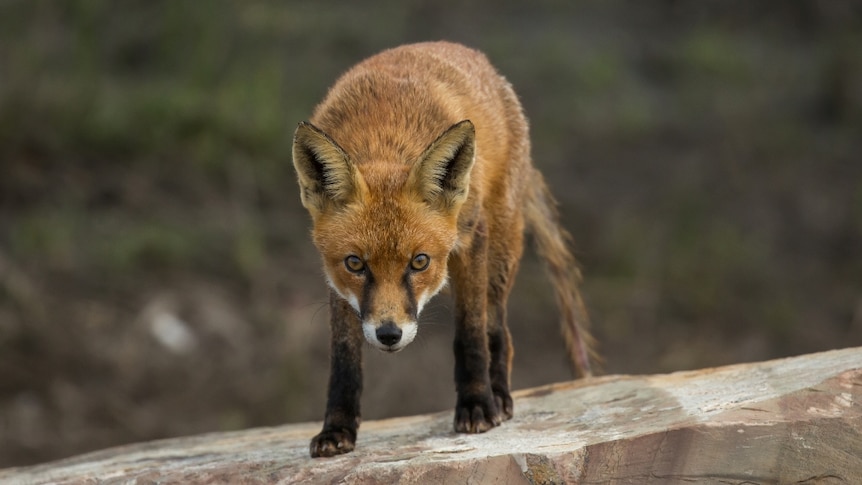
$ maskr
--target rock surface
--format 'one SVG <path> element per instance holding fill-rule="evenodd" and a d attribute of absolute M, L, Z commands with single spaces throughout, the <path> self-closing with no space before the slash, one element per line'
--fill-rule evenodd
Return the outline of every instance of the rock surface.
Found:
<path fill-rule="evenodd" d="M 320 428 L 319 422 L 164 440 L 114 448 L 32 467 L 0 470 L 0 483 L 364 483 L 375 484 L 414 483 L 433 484 L 456 483 L 613 483 L 628 484 L 657 483 L 862 483 L 862 347 L 772 361 L 652 376 L 611 376 L 551 385 L 522 391 L 515 394 L 515 418 L 482 435 L 462 435 L 452 432 L 452 412 L 366 422 L 361 425 L 356 452 L 330 459 L 310 459 L 308 441 Z"/>

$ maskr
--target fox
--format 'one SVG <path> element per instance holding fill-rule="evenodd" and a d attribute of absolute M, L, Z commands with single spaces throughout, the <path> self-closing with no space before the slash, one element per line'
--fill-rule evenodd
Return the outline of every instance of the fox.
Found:
<path fill-rule="evenodd" d="M 597 358 L 587 312 L 580 293 L 581 272 L 570 248 L 572 236 L 560 226 L 558 206 L 540 172 L 532 164 L 528 122 L 515 91 L 482 52 L 459 44 L 442 41 L 403 45 L 379 53 L 350 68 L 331 87 L 308 121 L 297 124 L 291 149 L 302 204 L 312 219 L 311 239 L 319 252 L 329 293 L 330 325 L 330 373 L 323 428 L 310 442 L 311 457 L 329 457 L 354 451 L 360 420 L 363 341 L 386 353 L 400 352 L 416 338 L 421 310 L 448 284 L 453 298 L 455 329 L 454 343 L 456 400 L 453 429 L 461 433 L 483 433 L 514 417 L 510 390 L 513 347 L 507 321 L 507 302 L 522 257 L 525 235 L 528 229 L 551 277 L 567 351 L 576 375 L 592 376 L 592 361 Z"/>

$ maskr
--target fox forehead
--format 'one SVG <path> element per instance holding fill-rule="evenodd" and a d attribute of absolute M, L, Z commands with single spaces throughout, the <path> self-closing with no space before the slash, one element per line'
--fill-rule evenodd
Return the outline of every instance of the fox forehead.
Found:
<path fill-rule="evenodd" d="M 431 210 L 422 202 L 413 200 L 406 194 L 390 193 L 366 197 L 362 200 L 349 204 L 339 211 L 321 216 L 314 224 L 313 239 L 319 250 L 329 262 L 335 262 L 349 255 L 359 256 L 369 264 L 407 260 L 419 253 L 425 253 L 437 258 L 446 257 L 457 239 L 457 221 Z"/>

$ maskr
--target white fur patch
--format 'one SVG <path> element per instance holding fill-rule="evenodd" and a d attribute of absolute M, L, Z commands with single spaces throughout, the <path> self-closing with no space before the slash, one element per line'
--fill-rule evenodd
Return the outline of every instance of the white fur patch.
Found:
<path fill-rule="evenodd" d="M 357 297 L 351 293 L 345 293 L 340 290 L 333 282 L 327 271 L 325 276 L 328 286 L 336 292 L 340 296 L 349 303 L 354 310 L 358 313 L 361 313 L 359 302 Z"/>
<path fill-rule="evenodd" d="M 417 316 L 420 314 L 423 308 L 428 301 L 445 287 L 448 281 L 448 276 L 441 280 L 441 282 L 437 288 L 430 290 L 425 292 L 420 295 L 417 301 Z"/>
<path fill-rule="evenodd" d="M 361 313 L 360 306 L 359 302 L 356 296 L 351 293 L 349 293 L 345 298 L 348 302 L 354 309 L 357 313 Z"/>
<path fill-rule="evenodd" d="M 402 348 L 412 342 L 415 338 L 418 332 L 418 326 L 416 322 L 409 322 L 400 326 L 402 331 L 402 338 L 399 344 Z"/>
<path fill-rule="evenodd" d="M 377 339 L 376 332 L 378 325 L 374 322 L 369 322 L 365 321 L 362 325 L 364 335 L 367 341 L 379 349 L 388 352 L 396 352 L 401 350 L 413 341 L 418 332 L 418 326 L 416 322 L 409 322 L 397 324 L 398 328 L 400 328 L 402 332 L 401 340 L 394 345 L 390 346 L 384 345 Z"/>

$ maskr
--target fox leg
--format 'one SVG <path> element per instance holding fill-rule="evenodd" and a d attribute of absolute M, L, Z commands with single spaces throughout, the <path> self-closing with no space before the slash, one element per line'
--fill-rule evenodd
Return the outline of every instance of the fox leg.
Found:
<path fill-rule="evenodd" d="M 506 286 L 499 286 L 493 282 L 489 287 L 488 339 L 490 354 L 490 360 L 489 373 L 492 390 L 497 406 L 504 419 L 511 419 L 513 415 L 513 401 L 510 394 L 510 385 L 511 365 L 514 352 L 507 323 L 507 314 L 506 303 L 511 285 L 508 280 L 499 282 Z M 514 270 L 506 275 L 514 276 Z"/>
<path fill-rule="evenodd" d="M 489 354 L 487 328 L 487 268 L 488 240 L 485 223 L 478 223 L 469 247 L 451 257 L 450 268 L 455 300 L 455 377 L 457 396 L 454 427 L 456 432 L 475 433 L 485 432 L 503 421 L 493 395 L 489 375 Z"/>
<path fill-rule="evenodd" d="M 328 394 L 323 430 L 311 440 L 310 453 L 312 457 L 327 457 L 349 452 L 354 449 L 360 418 L 360 398 L 362 387 L 361 349 L 363 338 L 360 320 L 348 303 L 330 291 L 331 323 L 331 364 Z"/>
<path fill-rule="evenodd" d="M 490 354 L 490 363 L 489 372 L 492 389 L 497 406 L 504 419 L 511 419 L 513 415 L 513 401 L 510 395 L 512 359 L 514 353 L 511 336 L 507 323 L 507 301 L 513 285 L 523 250 L 523 241 L 521 237 L 513 238 L 502 235 L 495 237 L 493 231 L 489 248 L 488 288 L 488 338 Z M 519 235 L 523 233 L 523 222 L 516 219 L 491 227 L 510 234 L 514 233 Z"/>

